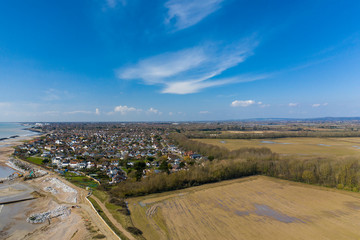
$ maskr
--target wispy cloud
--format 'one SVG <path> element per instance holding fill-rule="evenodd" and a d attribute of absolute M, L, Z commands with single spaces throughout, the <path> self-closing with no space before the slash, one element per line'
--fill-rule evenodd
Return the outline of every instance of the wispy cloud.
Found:
<path fill-rule="evenodd" d="M 299 105 L 298 103 L 289 103 L 288 106 L 291 107 L 295 107 Z"/>
<path fill-rule="evenodd" d="M 114 110 L 115 111 L 110 113 L 118 112 L 122 115 L 125 115 L 130 112 L 138 112 L 142 111 L 141 109 L 137 109 L 133 107 L 129 107 L 125 105 L 124 106 L 120 105 L 118 107 L 117 105 L 114 109 Z"/>
<path fill-rule="evenodd" d="M 260 103 L 257 104 L 262 108 L 270 107 L 272 105 L 268 104 L 264 104 L 260 102 Z"/>
<path fill-rule="evenodd" d="M 316 104 L 312 104 L 313 109 L 314 108 L 317 108 L 322 106 L 326 106 L 329 104 L 327 103 L 322 103 L 324 104 L 317 103 Z"/>
<path fill-rule="evenodd" d="M 44 96 L 42 96 L 42 100 L 47 101 L 55 101 L 62 100 L 62 99 L 71 97 L 68 91 L 63 91 L 55 89 L 49 89 L 45 91 L 44 92 Z"/>
<path fill-rule="evenodd" d="M 211 112 L 207 111 L 200 111 L 199 114 L 209 114 Z"/>
<path fill-rule="evenodd" d="M 233 82 L 235 81 L 228 80 L 208 81 L 198 81 L 193 81 L 173 82 L 165 83 L 165 87 L 162 91 L 162 93 L 181 94 L 187 94 L 194 93 L 198 92 L 203 89 L 206 88 L 223 85 L 228 84 Z"/>
<path fill-rule="evenodd" d="M 255 104 L 257 103 L 253 100 L 236 100 L 232 102 L 231 105 L 233 107 L 247 107 Z"/>
<path fill-rule="evenodd" d="M 100 115 L 100 111 L 98 107 L 97 109 L 96 107 L 95 112 L 94 111 L 82 110 L 78 110 L 66 112 L 63 113 L 66 115 L 82 114 L 91 114 Z"/>
<path fill-rule="evenodd" d="M 54 89 L 49 89 L 45 91 L 45 94 L 43 98 L 44 100 L 49 101 L 60 100 L 60 92 Z"/>
<path fill-rule="evenodd" d="M 172 26 L 177 30 L 185 29 L 196 24 L 206 17 L 210 14 L 216 11 L 221 8 L 221 4 L 224 0 L 170 0 L 165 3 L 165 7 L 168 9 L 167 16 L 165 20 L 165 23 Z"/>
<path fill-rule="evenodd" d="M 95 113 L 91 111 L 79 110 L 75 110 L 77 111 L 64 112 L 65 115 L 80 114 L 91 114 Z"/>
<path fill-rule="evenodd" d="M 58 116 L 60 115 L 60 112 L 58 111 L 46 111 L 41 113 L 40 112 L 40 116 L 42 114 L 43 115 Z"/>
<path fill-rule="evenodd" d="M 160 111 L 156 109 L 151 107 L 151 109 L 150 107 L 147 111 L 147 113 L 153 114 L 157 114 L 161 115 L 163 113 L 161 112 Z"/>
<path fill-rule="evenodd" d="M 127 1 L 126 0 L 106 0 L 107 7 L 111 8 L 115 8 L 120 2 L 124 7 L 127 3 Z"/>
<path fill-rule="evenodd" d="M 118 72 L 118 76 L 122 79 L 141 79 L 150 84 L 159 83 L 163 83 L 166 78 L 177 76 L 177 75 L 197 67 L 205 63 L 209 59 L 203 47 L 197 47 L 170 53 L 166 53 L 146 59 L 141 61 L 137 64 L 131 67 L 120 69 Z"/>
<path fill-rule="evenodd" d="M 12 105 L 10 102 L 0 102 L 0 108 L 9 107 Z"/>
<path fill-rule="evenodd" d="M 225 78 L 221 78 L 221 74 L 228 69 L 236 66 L 247 59 L 246 58 L 253 54 L 253 49 L 257 46 L 258 42 L 253 38 L 248 38 L 236 43 L 231 44 L 224 46 L 220 46 L 220 44 L 209 43 L 204 45 L 175 52 L 166 53 L 145 59 L 132 66 L 122 68 L 117 71 L 117 74 L 120 79 L 137 80 L 141 80 L 146 84 L 156 84 L 164 86 L 162 93 L 184 94 L 195 93 L 200 91 L 205 88 L 238 82 L 252 81 L 268 77 L 264 75 L 258 76 L 238 76 Z"/>

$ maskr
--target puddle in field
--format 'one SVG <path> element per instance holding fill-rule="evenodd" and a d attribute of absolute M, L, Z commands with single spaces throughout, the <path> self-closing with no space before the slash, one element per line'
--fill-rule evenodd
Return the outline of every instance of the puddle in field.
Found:
<path fill-rule="evenodd" d="M 291 223 L 298 222 L 305 223 L 305 222 L 297 218 L 289 216 L 277 211 L 266 205 L 256 204 L 254 204 L 254 205 L 256 209 L 253 211 L 242 211 L 236 210 L 234 213 L 239 216 L 247 216 L 251 214 L 255 214 L 259 216 L 263 216 L 271 218 L 281 222 L 287 223 Z"/>
<path fill-rule="evenodd" d="M 246 211 L 237 211 L 239 210 L 235 211 L 235 214 L 239 216 L 247 216 L 251 213 L 250 212 Z"/>
<path fill-rule="evenodd" d="M 286 145 L 291 144 L 293 143 L 283 143 L 279 142 L 267 141 L 261 141 L 261 143 L 268 144 L 281 144 Z"/>
<path fill-rule="evenodd" d="M 353 210 L 360 210 L 360 203 L 358 202 L 346 202 L 345 205 L 349 208 Z"/>
<path fill-rule="evenodd" d="M 225 141 L 221 141 L 219 142 L 225 144 L 227 142 Z"/>
<path fill-rule="evenodd" d="M 357 146 L 355 145 L 351 147 L 353 147 L 359 149 L 360 149 L 360 146 Z"/>
<path fill-rule="evenodd" d="M 255 213 L 260 216 L 266 216 L 277 220 L 286 223 L 301 222 L 305 223 L 303 221 L 297 218 L 288 216 L 274 210 L 268 206 L 266 205 L 255 204 L 254 206 L 256 207 Z"/>
<path fill-rule="evenodd" d="M 322 144 L 318 144 L 319 146 L 323 146 L 330 147 L 331 145 Z"/>

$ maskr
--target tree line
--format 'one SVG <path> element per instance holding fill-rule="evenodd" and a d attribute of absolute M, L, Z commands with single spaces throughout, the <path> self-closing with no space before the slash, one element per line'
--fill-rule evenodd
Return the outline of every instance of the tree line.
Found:
<path fill-rule="evenodd" d="M 178 133 L 173 133 L 168 136 L 174 143 L 182 149 L 189 151 L 193 151 L 205 156 L 212 156 L 216 159 L 227 159 L 244 158 L 248 159 L 265 158 L 272 158 L 278 154 L 272 153 L 270 149 L 265 147 L 259 148 L 250 148 L 246 147 L 238 149 L 231 151 L 224 147 L 217 146 L 200 142 L 195 140 L 188 139 L 185 135 Z"/>
<path fill-rule="evenodd" d="M 226 151 L 222 148 L 215 146 L 190 140 L 180 134 L 172 137 L 172 139 L 188 150 L 194 150 L 208 155 L 213 154 L 217 156 L 216 160 L 203 162 L 200 164 L 191 166 L 189 169 L 176 172 L 169 174 L 164 172 L 147 176 L 139 181 L 129 180 L 122 182 L 111 188 L 107 188 L 112 198 L 124 198 L 180 189 L 210 183 L 255 175 L 262 175 L 280 178 L 282 179 L 329 187 L 354 191 L 359 191 L 360 183 L 360 160 L 354 157 L 346 158 L 324 158 L 304 159 L 293 157 L 281 157 L 270 150 L 266 148 L 247 148 L 235 151 Z M 219 155 L 216 155 L 216 151 L 220 151 Z"/>
<path fill-rule="evenodd" d="M 319 137 L 323 138 L 334 137 L 360 137 L 360 131 L 323 131 L 325 132 L 319 131 L 284 131 L 280 132 L 274 132 L 252 133 L 254 132 L 232 133 L 220 132 L 216 133 L 212 132 L 185 132 L 186 137 L 196 139 L 202 139 L 206 138 L 215 139 L 266 139 L 270 138 L 274 139 L 278 138 L 301 137 Z"/>
<path fill-rule="evenodd" d="M 114 198 L 124 198 L 181 189 L 194 186 L 255 175 L 262 175 L 280 178 L 282 179 L 329 187 L 334 187 L 359 192 L 360 180 L 360 163 L 358 159 L 313 159 L 309 160 L 295 159 L 281 159 L 268 156 L 267 158 L 260 157 L 255 159 L 234 159 L 207 161 L 200 165 L 194 165 L 189 169 L 176 172 L 171 174 L 161 173 L 148 176 L 140 181 L 128 181 L 122 182 L 113 188 L 109 189 L 110 195 Z"/>

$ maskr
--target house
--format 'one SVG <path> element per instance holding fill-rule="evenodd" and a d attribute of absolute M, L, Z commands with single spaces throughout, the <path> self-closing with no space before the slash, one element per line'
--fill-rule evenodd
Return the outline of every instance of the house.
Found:
<path fill-rule="evenodd" d="M 70 163 L 70 161 L 65 161 L 67 160 L 63 161 L 61 164 L 61 167 L 68 167 Z"/>
<path fill-rule="evenodd" d="M 79 168 L 79 163 L 77 161 L 73 160 L 71 160 L 69 164 L 69 167 L 74 168 Z"/>
<path fill-rule="evenodd" d="M 58 165 L 59 167 L 60 163 L 61 165 L 62 159 L 61 157 L 56 157 L 52 159 L 52 164 L 54 165 Z"/>
<path fill-rule="evenodd" d="M 44 151 L 41 155 L 41 157 L 46 157 L 44 158 L 49 157 L 50 157 L 51 153 L 48 151 Z"/>
<path fill-rule="evenodd" d="M 168 156 L 168 160 L 171 161 L 179 160 L 179 157 L 177 155 L 169 154 Z"/>
<path fill-rule="evenodd" d="M 80 169 L 85 169 L 87 165 L 88 164 L 84 161 L 83 161 L 78 164 L 78 165 Z"/>
<path fill-rule="evenodd" d="M 112 181 L 108 183 L 112 184 L 117 183 L 118 183 L 122 181 L 126 180 L 126 176 L 118 174 L 112 177 Z"/>
<path fill-rule="evenodd" d="M 191 153 L 190 158 L 194 159 L 201 158 L 201 155 L 199 154 L 192 154 Z"/>
<path fill-rule="evenodd" d="M 89 168 L 87 169 L 92 168 L 96 166 L 94 162 L 88 161 L 87 164 L 87 168 Z"/>

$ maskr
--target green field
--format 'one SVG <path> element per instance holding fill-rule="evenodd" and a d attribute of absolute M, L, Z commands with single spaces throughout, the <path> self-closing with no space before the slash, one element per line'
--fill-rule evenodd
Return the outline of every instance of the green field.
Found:
<path fill-rule="evenodd" d="M 274 152 L 281 154 L 305 156 L 360 156 L 360 138 L 304 138 L 291 138 L 269 139 L 252 139 L 248 140 L 242 139 L 192 139 L 194 140 L 209 144 L 215 145 L 220 147 L 224 147 L 230 150 L 234 150 L 246 147 L 265 147 L 269 148 Z"/>
<path fill-rule="evenodd" d="M 27 160 L 35 164 L 40 165 L 43 163 L 43 158 L 37 157 L 28 157 Z"/>
<path fill-rule="evenodd" d="M 97 186 L 98 188 L 98 183 L 94 181 L 90 178 L 81 175 L 79 176 L 75 174 L 70 172 L 66 172 L 64 175 L 65 179 L 68 181 L 69 181 L 79 187 L 84 188 L 89 187 L 93 189 L 95 189 Z"/>
<path fill-rule="evenodd" d="M 202 239 L 206 240 L 215 239 L 306 239 L 360 239 L 360 198 L 359 194 L 298 183 L 261 176 L 257 176 L 200 186 L 182 190 L 128 199 L 132 220 L 135 226 L 143 231 L 143 236 L 147 239 Z"/>

